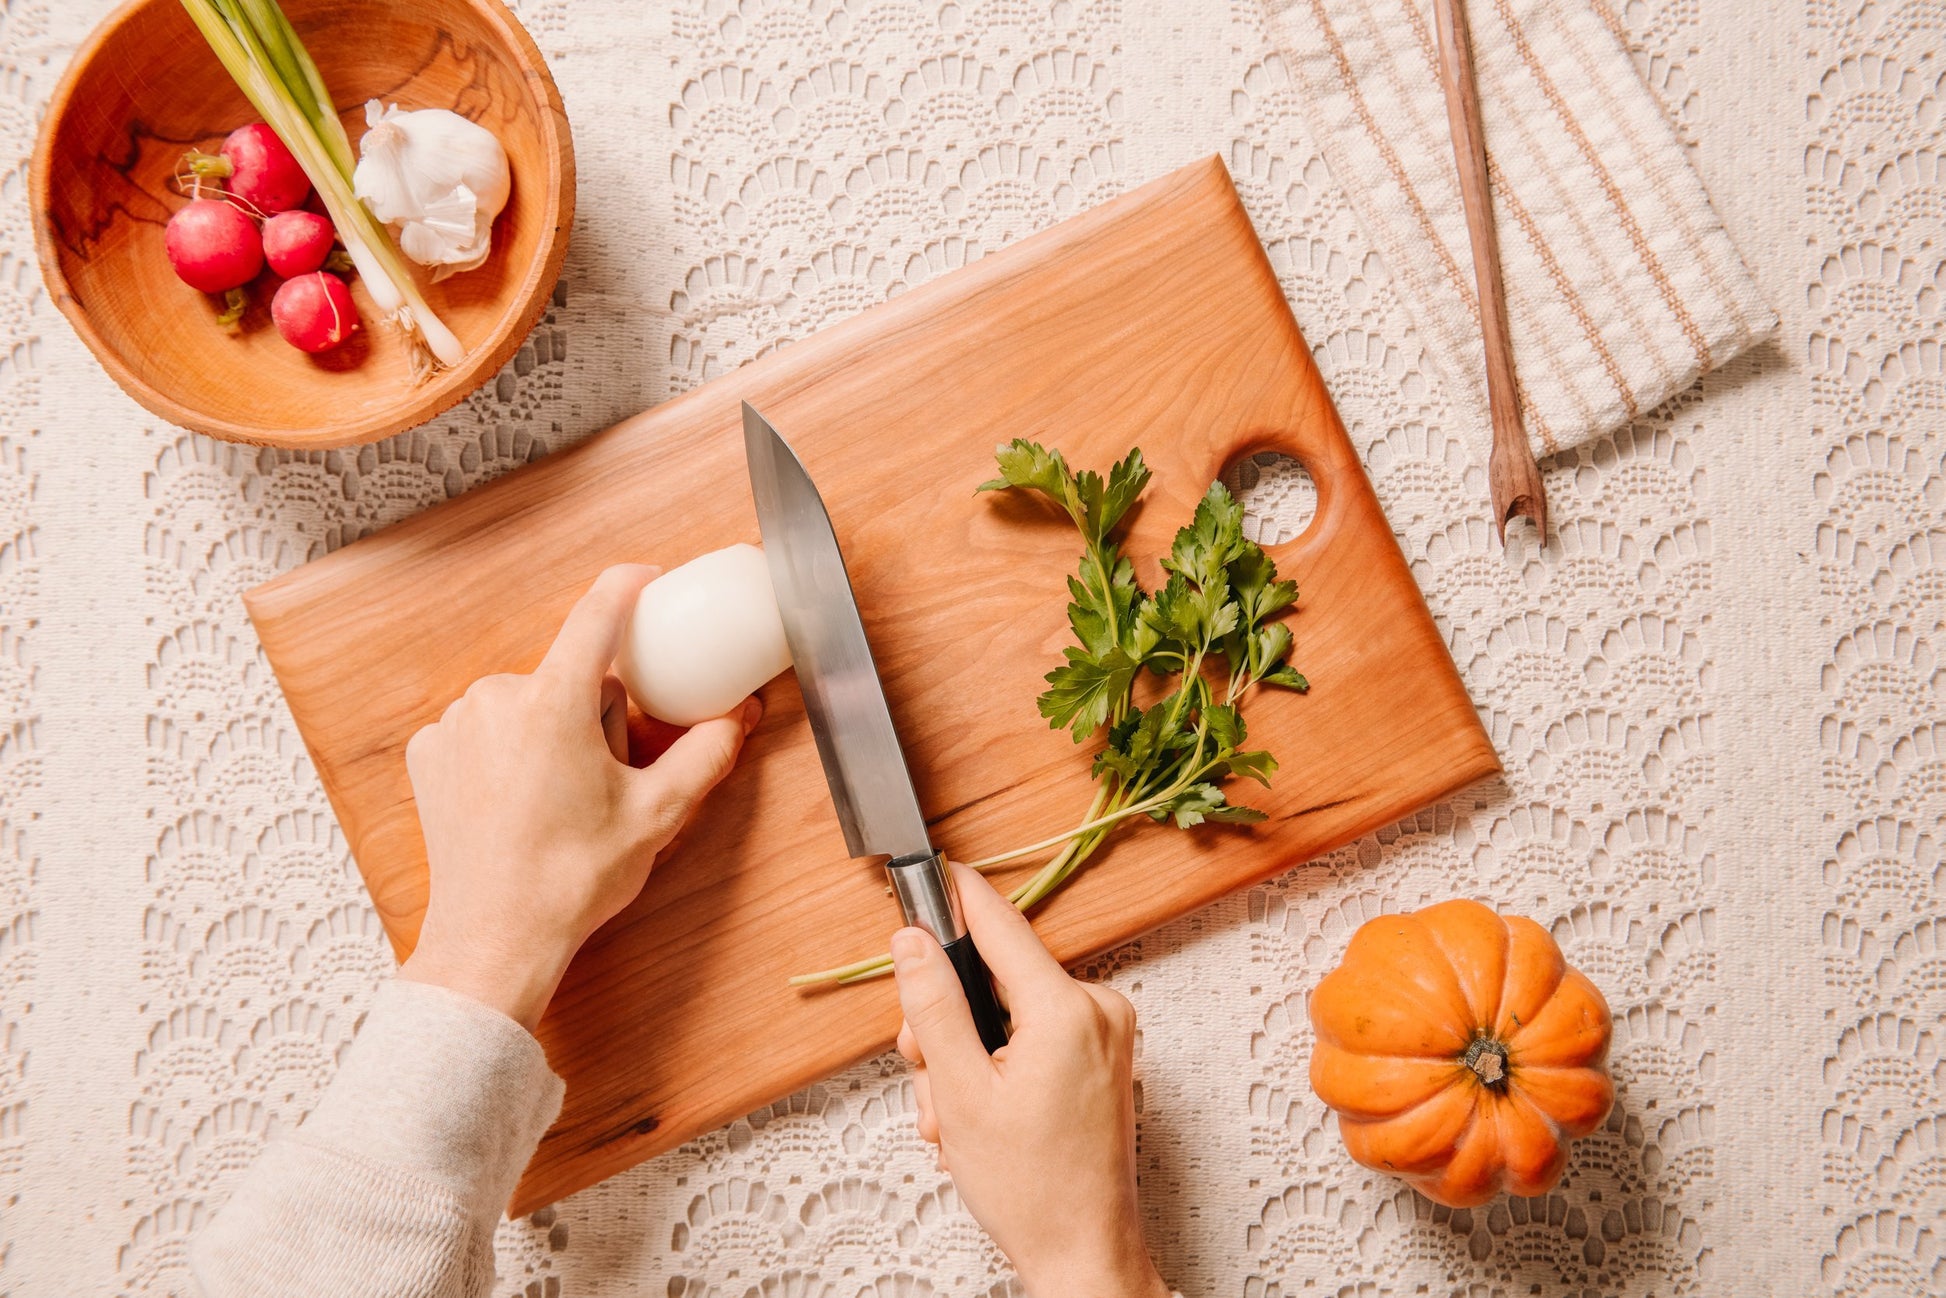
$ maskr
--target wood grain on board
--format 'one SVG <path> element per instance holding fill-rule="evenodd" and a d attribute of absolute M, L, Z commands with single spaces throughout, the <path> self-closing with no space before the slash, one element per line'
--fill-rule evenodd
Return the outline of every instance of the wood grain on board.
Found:
<path fill-rule="evenodd" d="M 1038 719 L 1033 701 L 1067 637 L 1064 582 L 1080 548 L 1068 521 L 1024 498 L 975 494 L 998 440 L 1025 435 L 1060 447 L 1077 466 L 1102 466 L 1139 444 L 1156 473 L 1127 539 L 1144 585 L 1209 482 L 1237 456 L 1272 448 L 1298 456 L 1319 484 L 1315 522 L 1272 555 L 1300 584 L 1294 662 L 1314 683 L 1309 695 L 1264 691 L 1246 706 L 1252 738 L 1283 763 L 1272 790 L 1238 790 L 1272 817 L 1259 827 L 1126 831 L 1035 919 L 1061 959 L 1076 962 L 1378 827 L 1497 769 L 1496 760 L 1220 159 L 1181 170 L 250 592 L 247 603 L 382 917 L 401 955 L 413 946 L 426 898 L 425 854 L 401 751 L 408 737 L 483 673 L 531 670 L 572 602 L 605 564 L 633 560 L 671 565 L 758 534 L 743 464 L 738 402 L 751 399 L 794 444 L 825 495 L 936 843 L 968 860 L 1041 837 L 1080 818 L 1092 796 L 1085 750 Z M 806 994 L 785 977 L 881 951 L 900 919 L 877 864 L 847 858 L 793 675 L 765 687 L 766 712 L 740 763 L 631 907 L 581 951 L 539 1031 L 567 1099 L 513 1198 L 524 1213 L 795 1091 L 891 1044 L 900 1018 L 889 981 Z"/>

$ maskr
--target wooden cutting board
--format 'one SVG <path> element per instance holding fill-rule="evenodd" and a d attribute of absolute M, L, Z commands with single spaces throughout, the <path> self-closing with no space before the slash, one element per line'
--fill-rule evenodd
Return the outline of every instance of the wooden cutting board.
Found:
<path fill-rule="evenodd" d="M 1075 465 L 1101 467 L 1140 444 L 1156 476 L 1128 534 L 1144 586 L 1209 482 L 1240 455 L 1275 448 L 1302 459 L 1319 485 L 1316 521 L 1272 555 L 1300 584 L 1293 661 L 1313 682 L 1308 696 L 1266 691 L 1246 706 L 1252 738 L 1282 762 L 1273 790 L 1239 790 L 1272 817 L 1254 828 L 1129 829 L 1035 918 L 1045 941 L 1066 962 L 1087 957 L 1400 817 L 1499 767 L 1220 159 L 1188 167 L 252 591 L 245 600 L 385 924 L 402 958 L 414 944 L 427 893 L 423 844 L 401 750 L 480 674 L 532 669 L 570 605 L 603 566 L 624 560 L 674 564 L 758 534 L 743 461 L 738 402 L 750 398 L 796 446 L 828 503 L 936 843 L 965 860 L 1035 840 L 1079 820 L 1091 797 L 1086 752 L 1038 719 L 1033 702 L 1066 637 L 1064 580 L 1080 550 L 1069 522 L 1023 498 L 974 494 L 999 440 L 1025 435 L 1061 448 Z M 740 762 L 632 907 L 596 935 L 574 963 L 538 1033 L 567 1087 L 565 1106 L 518 1187 L 510 1210 L 522 1214 L 747 1113 L 892 1044 L 900 1018 L 890 981 L 812 993 L 789 989 L 786 976 L 882 951 L 899 918 L 877 864 L 848 859 L 793 675 L 765 687 L 766 714 Z"/>

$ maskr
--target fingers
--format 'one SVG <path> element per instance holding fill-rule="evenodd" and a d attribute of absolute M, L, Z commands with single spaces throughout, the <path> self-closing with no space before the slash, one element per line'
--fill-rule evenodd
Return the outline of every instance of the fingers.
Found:
<path fill-rule="evenodd" d="M 914 1073 L 914 1091 L 917 1110 L 916 1121 L 918 1132 L 925 1141 L 936 1146 L 940 1144 L 940 1130 L 932 1097 L 931 1080 L 927 1069 L 920 1067 Z"/>
<path fill-rule="evenodd" d="M 433 733 L 433 726 L 427 725 L 420 728 L 409 737 L 404 754 L 409 780 L 416 789 L 429 754 L 429 746 L 436 742 Z"/>
<path fill-rule="evenodd" d="M 1045 1005 L 1050 998 L 1068 994 L 1075 984 L 1039 940 L 1025 916 L 976 871 L 957 864 L 952 865 L 968 929 L 994 980 L 1005 989 L 1009 1012 L 1017 1023 L 1033 1019 L 1037 1008 Z"/>
<path fill-rule="evenodd" d="M 641 589 L 661 571 L 649 565 L 624 564 L 605 568 L 572 608 L 536 673 L 570 683 L 592 685 L 600 680 L 617 654 L 627 623 Z"/>
<path fill-rule="evenodd" d="M 600 699 L 600 714 L 602 731 L 608 747 L 617 760 L 626 764 L 629 758 L 628 703 L 625 688 L 618 677 L 608 674 L 602 681 Z"/>
<path fill-rule="evenodd" d="M 944 1154 L 938 1118 L 933 1102 L 931 1077 L 919 1048 L 916 1037 L 908 1023 L 902 1023 L 897 1043 L 898 1052 L 916 1067 L 913 1076 L 917 1130 L 923 1139 L 935 1146 L 937 1163 L 941 1171 L 945 1170 Z"/>
<path fill-rule="evenodd" d="M 955 967 L 936 941 L 921 929 L 908 927 L 895 932 L 891 945 L 900 1002 L 908 1028 L 927 1067 L 945 1076 L 955 1085 L 962 1085 L 990 1073 L 992 1065 L 976 1029 Z"/>
<path fill-rule="evenodd" d="M 702 722 L 686 730 L 653 764 L 631 773 L 638 797 L 645 805 L 644 822 L 661 825 L 671 835 L 689 820 L 706 794 L 732 769 L 744 738 L 762 715 L 762 703 L 754 697 L 747 700 L 739 713 Z"/>

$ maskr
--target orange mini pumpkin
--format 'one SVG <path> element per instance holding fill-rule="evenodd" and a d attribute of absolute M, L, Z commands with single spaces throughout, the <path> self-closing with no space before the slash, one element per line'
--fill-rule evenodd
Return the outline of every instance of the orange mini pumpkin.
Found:
<path fill-rule="evenodd" d="M 1310 1016 L 1316 1039 L 1309 1070 L 1313 1089 L 1339 1116 L 1340 1131 L 1351 1156 L 1366 1167 L 1399 1175 L 1437 1203 L 1455 1207 L 1478 1206 L 1503 1191 L 1533 1197 L 1554 1187 L 1566 1164 L 1570 1140 L 1587 1134 L 1605 1121 L 1615 1094 L 1605 1063 L 1611 1036 L 1611 1015 L 1601 991 L 1565 961 L 1554 939 L 1535 922 L 1459 899 L 1407 914 L 1371 919 L 1354 934 L 1341 965 L 1322 980 L 1310 999 Z"/>

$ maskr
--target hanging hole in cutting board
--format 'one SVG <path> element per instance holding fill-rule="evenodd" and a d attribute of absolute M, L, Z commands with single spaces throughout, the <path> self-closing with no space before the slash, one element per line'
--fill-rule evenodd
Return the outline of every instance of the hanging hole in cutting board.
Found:
<path fill-rule="evenodd" d="M 1242 457 L 1225 467 L 1220 479 L 1244 505 L 1244 536 L 1268 548 L 1296 540 L 1311 525 L 1318 508 L 1318 486 L 1302 462 L 1282 452 L 1263 451 Z"/>

